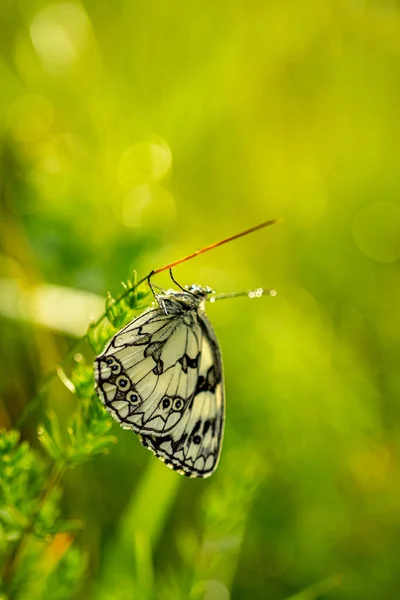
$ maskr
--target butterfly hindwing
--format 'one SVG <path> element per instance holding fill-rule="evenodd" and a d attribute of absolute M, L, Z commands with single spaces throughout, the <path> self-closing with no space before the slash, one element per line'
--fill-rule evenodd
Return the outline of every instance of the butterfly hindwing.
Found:
<path fill-rule="evenodd" d="M 192 399 L 186 409 L 182 419 L 168 434 L 163 436 L 141 435 L 139 439 L 147 447 L 159 458 L 176 471 L 191 477 L 206 477 L 212 474 L 216 468 L 218 463 L 222 444 L 225 416 L 224 390 L 222 370 L 222 359 L 217 339 L 211 326 L 205 316 L 200 314 L 199 318 L 202 329 L 201 355 L 199 373 L 195 391 Z"/>

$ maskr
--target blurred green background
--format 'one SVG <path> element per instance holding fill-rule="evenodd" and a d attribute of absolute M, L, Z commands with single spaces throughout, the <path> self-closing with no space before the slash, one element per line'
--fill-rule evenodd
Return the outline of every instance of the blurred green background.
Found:
<path fill-rule="evenodd" d="M 74 542 L 85 552 L 87 567 L 78 597 L 94 599 L 296 599 L 398 599 L 400 586 L 400 481 L 399 477 L 400 385 L 400 198 L 400 6 L 397 0 L 268 0 L 185 2 L 127 0 L 54 3 L 43 0 L 0 0 L 0 426 L 11 428 L 36 392 L 43 377 L 56 366 L 76 338 L 83 336 L 91 318 L 101 315 L 107 290 L 117 295 L 134 268 L 141 276 L 189 252 L 274 216 L 284 217 L 284 222 L 206 254 L 174 270 L 181 284 L 200 283 L 226 293 L 260 286 L 276 288 L 276 298 L 225 301 L 207 308 L 220 341 L 225 363 L 227 418 L 224 446 L 219 469 L 209 480 L 188 480 L 170 471 L 140 446 L 134 434 L 112 426 L 119 442 L 108 455 L 69 472 L 64 481 L 64 514 L 86 523 Z M 66 419 L 77 400 L 57 381 L 23 425 L 22 436 L 37 448 L 36 427 L 49 407 Z M 170 287 L 165 273 L 155 282 Z"/>

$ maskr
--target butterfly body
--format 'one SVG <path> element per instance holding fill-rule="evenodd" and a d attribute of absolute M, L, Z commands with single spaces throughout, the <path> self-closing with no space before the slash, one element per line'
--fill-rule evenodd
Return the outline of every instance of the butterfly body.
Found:
<path fill-rule="evenodd" d="M 169 290 L 156 295 L 158 306 L 148 309 L 114 336 L 105 349 L 95 360 L 96 391 L 108 411 L 123 427 L 135 430 L 141 442 L 170 467 L 182 474 L 191 477 L 206 477 L 212 474 L 217 466 L 221 449 L 225 416 L 222 360 L 218 340 L 204 310 L 206 300 L 211 293 L 212 289 L 194 285 L 181 291 Z"/>

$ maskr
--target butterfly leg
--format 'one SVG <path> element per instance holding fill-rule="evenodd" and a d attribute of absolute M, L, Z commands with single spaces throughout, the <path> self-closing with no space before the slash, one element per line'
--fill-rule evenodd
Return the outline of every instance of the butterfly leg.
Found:
<path fill-rule="evenodd" d="M 147 278 L 148 284 L 156 302 L 166 315 L 168 314 L 165 304 L 162 298 L 156 293 L 154 288 L 161 289 L 159 286 L 154 286 L 151 282 L 151 277 L 153 276 L 154 272 L 155 271 L 151 271 L 148 276 Z"/>
<path fill-rule="evenodd" d="M 150 289 L 152 293 L 155 300 L 157 301 L 157 296 L 154 290 L 154 288 L 151 282 L 151 277 L 153 276 L 154 272 L 154 270 L 150 272 L 147 278 L 147 281 Z"/>

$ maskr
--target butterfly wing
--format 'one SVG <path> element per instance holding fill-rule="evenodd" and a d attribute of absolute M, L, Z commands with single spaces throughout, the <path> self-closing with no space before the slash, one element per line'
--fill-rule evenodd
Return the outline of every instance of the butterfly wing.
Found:
<path fill-rule="evenodd" d="M 195 390 L 181 420 L 167 434 L 159 436 L 149 435 L 139 435 L 140 441 L 168 466 L 182 474 L 191 477 L 208 477 L 215 471 L 219 460 L 223 437 L 225 414 L 224 389 L 222 359 L 218 341 L 211 325 L 205 315 L 199 312 L 197 316 L 201 332 L 200 356 L 198 374 Z"/>
<path fill-rule="evenodd" d="M 183 314 L 165 314 L 161 309 L 157 308 L 145 312 L 116 334 L 102 353 L 95 359 L 95 369 L 96 391 L 108 411 L 123 427 L 132 429 L 138 433 L 161 435 L 167 433 L 181 421 L 196 389 L 198 379 L 203 331 L 195 313 Z"/>

